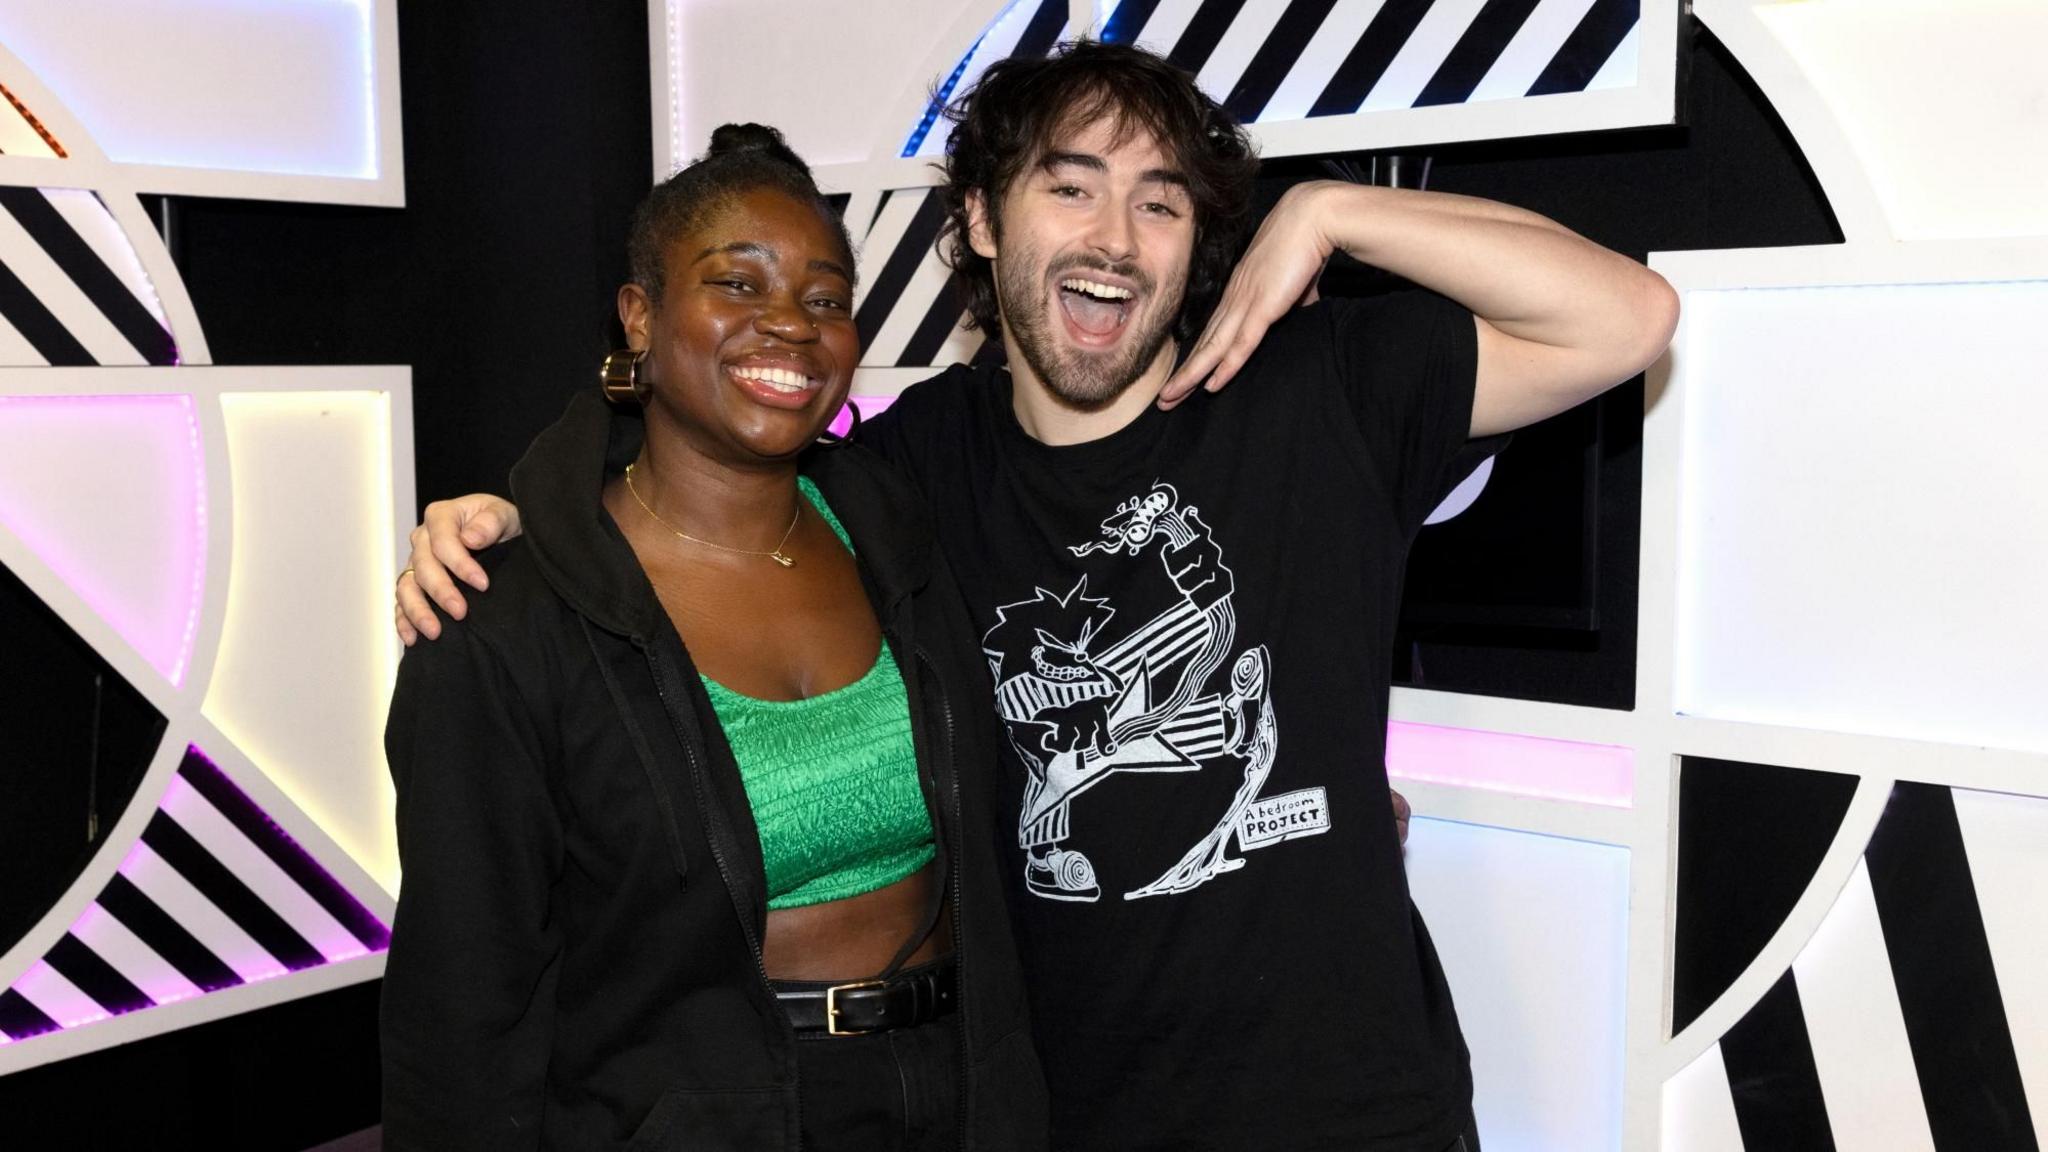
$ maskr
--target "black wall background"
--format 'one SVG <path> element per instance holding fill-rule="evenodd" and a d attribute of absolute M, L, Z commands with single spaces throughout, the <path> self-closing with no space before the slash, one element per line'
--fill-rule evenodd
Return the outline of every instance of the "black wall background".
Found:
<path fill-rule="evenodd" d="M 626 220 L 652 176 L 645 5 L 640 0 L 593 0 L 576 4 L 406 4 L 399 10 L 407 207 L 397 210 L 179 199 L 169 203 L 170 242 L 218 364 L 412 364 L 416 463 L 421 500 L 476 490 L 503 491 L 506 471 L 574 389 L 588 386 L 614 330 L 612 295 L 624 275 Z M 375 984 L 320 995 L 0 1078 L 0 1112 L 16 1149 L 191 1148 L 300 1150 L 377 1123 Z M 1688 26 L 1681 52 L 1681 127 L 1460 146 L 1436 151 L 1430 186 L 1529 206 L 1623 253 L 1839 242 L 1839 231 L 1802 158 L 1762 98 L 1712 37 Z M 1636 494 L 1616 493 L 1601 513 L 1618 534 L 1602 543 L 1603 618 L 1611 620 L 1590 652 L 1436 643 L 1427 657 L 1433 677 L 1453 683 L 1483 666 L 1494 683 L 1611 676 L 1616 654 L 1634 652 Z M 1268 203 L 1289 182 L 1323 174 L 1308 160 L 1271 163 L 1261 192 Z M 1625 472 L 1639 470 L 1639 442 L 1622 435 L 1608 449 Z M 1639 386 L 1608 401 L 1624 423 L 1640 418 Z"/>

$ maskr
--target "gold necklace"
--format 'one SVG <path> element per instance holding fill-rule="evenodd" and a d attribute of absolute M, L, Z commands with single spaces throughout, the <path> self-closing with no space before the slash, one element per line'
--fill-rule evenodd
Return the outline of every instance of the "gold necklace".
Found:
<path fill-rule="evenodd" d="M 802 499 L 800 494 L 796 512 L 782 538 L 772 551 L 760 551 L 735 548 L 699 538 L 680 531 L 659 516 L 638 493 L 633 483 L 632 474 L 634 465 L 628 464 L 624 476 L 629 492 L 648 515 L 679 538 L 696 544 L 731 553 L 769 558 L 784 568 L 794 567 L 794 559 L 781 551 L 792 534 L 801 514 Z"/>

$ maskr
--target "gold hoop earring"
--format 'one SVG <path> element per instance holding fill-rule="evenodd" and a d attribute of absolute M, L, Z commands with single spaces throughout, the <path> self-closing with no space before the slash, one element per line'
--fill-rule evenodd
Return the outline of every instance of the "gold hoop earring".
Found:
<path fill-rule="evenodd" d="M 651 382 L 644 378 L 640 370 L 647 356 L 646 350 L 622 350 L 611 351 L 605 358 L 600 369 L 600 390 L 605 399 L 614 404 L 644 406 L 651 393 Z"/>

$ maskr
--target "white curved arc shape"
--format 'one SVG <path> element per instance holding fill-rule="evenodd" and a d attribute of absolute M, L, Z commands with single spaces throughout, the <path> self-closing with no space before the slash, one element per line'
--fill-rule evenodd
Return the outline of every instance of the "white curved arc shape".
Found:
<path fill-rule="evenodd" d="M 163 242 L 136 198 L 137 187 L 131 167 L 111 162 L 85 128 L 25 64 L 0 43 L 0 78 L 66 148 L 67 159 L 0 156 L 0 185 L 73 188 L 96 193 L 115 220 L 150 281 L 169 322 L 181 364 L 195 365 L 211 363 L 203 330 L 184 284 Z"/>
<path fill-rule="evenodd" d="M 1851 878 L 1890 798 L 1894 782 L 1888 778 L 1862 777 L 1833 840 L 1804 891 L 1764 947 L 1721 996 L 1659 1050 L 1654 1079 L 1661 1083 L 1692 1063 L 1750 1011 L 1790 967 L 1824 921 Z M 1664 1014 L 1668 1031 L 1671 1008 L 1667 991 Z"/>
<path fill-rule="evenodd" d="M 1693 14 L 1723 43 L 1763 93 L 1788 130 L 1820 183 L 1847 243 L 1890 241 L 1895 236 L 1865 167 L 1827 103 L 1777 37 L 1757 18 L 1756 9 L 1782 0 L 1693 0 Z"/>
<path fill-rule="evenodd" d="M 204 331 L 185 285 L 163 241 L 132 192 L 100 191 L 100 198 L 118 224 L 147 276 L 169 321 L 178 352 L 178 364 L 186 366 L 208 365 L 212 363 Z"/>

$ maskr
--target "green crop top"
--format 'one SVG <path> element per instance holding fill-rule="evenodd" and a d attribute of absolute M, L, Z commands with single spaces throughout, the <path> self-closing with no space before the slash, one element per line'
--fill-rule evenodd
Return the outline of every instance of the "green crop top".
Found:
<path fill-rule="evenodd" d="M 911 733 L 906 687 L 886 642 L 871 669 L 853 684 L 799 701 L 768 701 L 742 695 L 708 678 L 701 678 L 739 767 L 759 832 L 771 909 L 792 908 L 851 897 L 882 888 L 916 872 L 936 856 L 932 828 L 919 781 Z M 800 488 L 851 552 L 851 540 L 812 481 L 800 476 Z"/>

